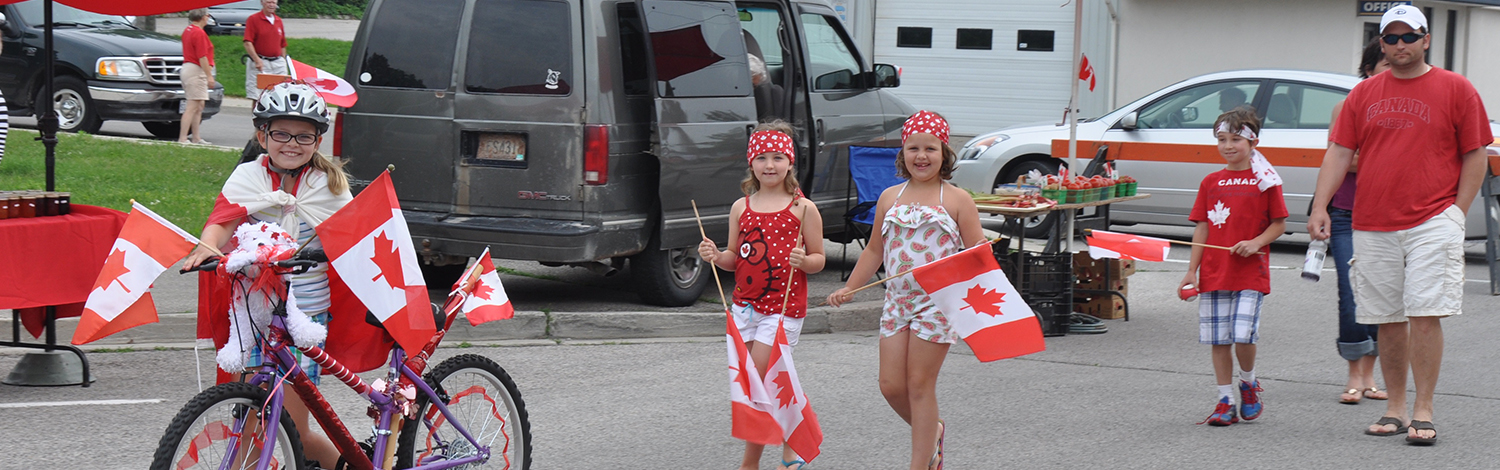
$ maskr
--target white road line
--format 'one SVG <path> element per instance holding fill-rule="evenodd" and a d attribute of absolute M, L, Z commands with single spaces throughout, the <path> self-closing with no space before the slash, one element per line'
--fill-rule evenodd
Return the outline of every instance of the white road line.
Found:
<path fill-rule="evenodd" d="M 147 404 L 162 403 L 165 399 L 136 399 L 132 400 L 122 399 L 116 400 L 91 400 L 79 401 L 45 402 L 7 403 L 0 403 L 0 409 L 9 408 L 57 407 L 64 406 L 116 405 Z"/>

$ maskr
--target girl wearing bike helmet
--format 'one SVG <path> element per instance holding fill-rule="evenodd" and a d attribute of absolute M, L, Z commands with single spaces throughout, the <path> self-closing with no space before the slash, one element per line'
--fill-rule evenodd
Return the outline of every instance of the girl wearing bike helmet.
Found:
<path fill-rule="evenodd" d="M 321 244 L 314 236 L 316 226 L 352 199 L 342 164 L 320 154 L 317 149 L 330 122 L 324 101 L 311 86 L 298 82 L 284 82 L 264 91 L 253 108 L 256 141 L 267 151 L 254 160 L 238 165 L 224 185 L 200 238 L 202 242 L 184 261 L 184 269 L 195 267 L 215 255 L 210 246 L 228 253 L 232 248 L 234 231 L 241 223 L 275 222 L 309 249 L 321 249 Z M 325 325 L 329 321 L 330 289 L 325 263 L 303 274 L 294 275 L 291 283 L 297 306 L 314 320 Z M 331 465 L 338 460 L 339 453 L 327 437 L 310 431 L 308 406 L 299 398 L 286 401 L 286 409 L 296 423 L 307 458 Z M 216 336 L 216 346 L 221 346 L 227 334 L 227 284 L 209 285 L 220 281 L 218 276 L 206 273 L 200 277 L 200 312 L 209 312 Z M 318 383 L 320 370 L 317 364 L 294 351 L 313 384 Z M 247 365 L 258 365 L 261 361 L 261 350 L 253 347 Z M 242 344 L 255 345 L 256 341 L 247 338 Z"/>

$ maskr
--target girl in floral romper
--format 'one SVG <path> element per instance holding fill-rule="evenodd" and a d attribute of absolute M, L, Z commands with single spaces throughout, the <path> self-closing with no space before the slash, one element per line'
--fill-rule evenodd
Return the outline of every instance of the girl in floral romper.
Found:
<path fill-rule="evenodd" d="M 850 291 L 869 280 L 883 261 L 888 273 L 900 273 L 985 242 L 976 206 L 968 193 L 948 184 L 957 159 L 948 142 L 948 123 L 938 114 L 922 110 L 908 119 L 903 127 L 902 148 L 896 162 L 897 175 L 909 181 L 884 190 L 877 203 L 877 210 L 885 216 L 877 220 L 872 234 L 847 283 L 828 297 L 828 303 L 837 306 L 851 299 Z M 935 390 L 937 376 L 951 344 L 957 339 L 947 319 L 909 274 L 887 280 L 884 311 L 880 322 L 879 363 L 879 388 L 894 411 L 911 426 L 911 470 L 942 469 L 944 424 L 939 418 Z"/>
<path fill-rule="evenodd" d="M 763 375 L 767 368 L 779 322 L 783 324 L 789 345 L 797 346 L 807 306 L 807 274 L 820 272 L 824 266 L 822 218 L 811 200 L 801 197 L 795 173 L 795 155 L 790 126 L 780 120 L 760 125 L 750 138 L 747 156 L 750 166 L 740 188 L 747 195 L 733 204 L 731 208 L 728 251 L 719 251 L 713 241 L 705 237 L 699 247 L 699 256 L 718 267 L 736 273 L 732 313 L 756 367 Z M 757 470 L 764 445 L 747 442 L 740 470 Z M 806 464 L 788 446 L 783 446 L 781 470 L 799 470 Z M 798 244 L 799 235 L 804 244 Z"/>

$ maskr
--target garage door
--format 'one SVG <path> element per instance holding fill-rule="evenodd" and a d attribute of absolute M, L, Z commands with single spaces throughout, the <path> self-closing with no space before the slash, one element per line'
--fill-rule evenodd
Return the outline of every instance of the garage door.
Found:
<path fill-rule="evenodd" d="M 955 135 L 971 136 L 1009 125 L 1042 121 L 1060 122 L 1069 96 L 1074 7 L 1069 3 L 1050 0 L 881 0 L 876 3 L 874 47 L 875 62 L 902 66 L 902 85 L 892 90 L 918 108 L 937 111 L 949 118 Z M 1091 96 L 1084 96 L 1084 116 L 1090 115 L 1091 108 L 1102 107 L 1107 87 L 1102 77 L 1096 83 L 1099 106 L 1089 105 Z M 1085 53 L 1102 66 L 1104 55 L 1091 52 L 1087 35 Z M 1086 81 L 1081 93 L 1089 95 Z M 1103 67 L 1095 67 L 1101 74 L 1108 71 Z M 1086 2 L 1086 9 L 1096 2 Z"/>

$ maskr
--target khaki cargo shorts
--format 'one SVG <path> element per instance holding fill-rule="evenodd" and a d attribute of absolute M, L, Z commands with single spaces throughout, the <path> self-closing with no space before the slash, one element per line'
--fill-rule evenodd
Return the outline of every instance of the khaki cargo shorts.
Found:
<path fill-rule="evenodd" d="M 1354 255 L 1350 262 L 1352 283 L 1358 307 L 1356 319 L 1359 324 L 1403 323 L 1410 317 L 1443 317 L 1461 314 L 1465 263 L 1463 248 L 1465 229 L 1465 216 L 1457 206 L 1450 206 L 1441 213 L 1411 229 L 1392 232 L 1353 231 Z"/>

